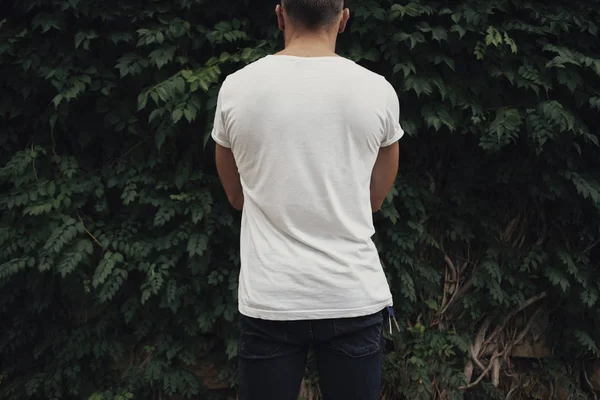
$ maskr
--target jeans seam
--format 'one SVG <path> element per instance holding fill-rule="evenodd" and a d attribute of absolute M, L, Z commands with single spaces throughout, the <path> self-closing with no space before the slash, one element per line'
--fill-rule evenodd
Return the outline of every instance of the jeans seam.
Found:
<path fill-rule="evenodd" d="M 352 354 L 349 352 L 334 344 L 330 344 L 339 351 L 351 358 L 361 358 L 365 357 L 381 352 L 381 345 L 378 340 L 376 344 L 376 348 L 375 348 L 371 351 L 367 353 L 358 355 L 354 354 Z M 362 350 L 367 347 L 365 347 L 361 348 L 361 352 Z"/>
<path fill-rule="evenodd" d="M 280 350 L 281 346 L 279 346 L 275 347 L 272 351 L 268 353 L 263 355 L 259 355 L 247 354 L 248 350 L 247 349 L 244 345 L 244 343 L 242 343 L 240 354 L 239 353 L 240 358 L 247 359 L 252 359 L 265 360 L 271 358 L 276 352 Z"/>

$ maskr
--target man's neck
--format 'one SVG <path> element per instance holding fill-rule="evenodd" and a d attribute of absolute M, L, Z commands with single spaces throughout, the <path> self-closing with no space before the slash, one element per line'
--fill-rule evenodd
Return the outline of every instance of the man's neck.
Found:
<path fill-rule="evenodd" d="M 277 54 L 282 55 L 288 55 L 302 57 L 313 57 L 336 56 L 335 50 L 336 44 L 336 35 L 333 35 L 329 32 L 324 31 L 320 32 L 292 32 L 286 35 L 285 40 L 285 49 Z"/>

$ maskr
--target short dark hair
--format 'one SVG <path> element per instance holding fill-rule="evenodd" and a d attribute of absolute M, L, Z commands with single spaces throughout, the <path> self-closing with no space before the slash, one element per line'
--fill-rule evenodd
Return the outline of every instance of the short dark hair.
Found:
<path fill-rule="evenodd" d="M 344 0 L 282 0 L 282 4 L 288 15 L 294 22 L 310 29 L 319 28 L 330 25 L 342 11 L 344 7 Z"/>

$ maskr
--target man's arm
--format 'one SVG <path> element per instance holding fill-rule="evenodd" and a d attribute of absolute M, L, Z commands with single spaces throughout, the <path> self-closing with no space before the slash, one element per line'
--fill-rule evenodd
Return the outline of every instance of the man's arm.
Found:
<path fill-rule="evenodd" d="M 230 148 L 227 148 L 216 143 L 216 164 L 218 173 L 228 199 L 232 206 L 237 210 L 242 210 L 244 203 L 244 197 L 237 165 L 233 154 Z"/>
<path fill-rule="evenodd" d="M 389 146 L 381 148 L 374 166 L 371 179 L 370 190 L 370 194 L 372 211 L 375 212 L 379 211 L 384 201 L 391 189 L 397 176 L 399 163 L 399 146 L 398 142 L 396 142 Z"/>

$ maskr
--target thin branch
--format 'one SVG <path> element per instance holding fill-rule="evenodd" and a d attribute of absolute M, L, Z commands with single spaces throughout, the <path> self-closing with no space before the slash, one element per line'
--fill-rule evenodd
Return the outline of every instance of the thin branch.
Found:
<path fill-rule="evenodd" d="M 476 386 L 487 376 L 493 367 L 494 365 L 494 360 L 502 356 L 503 354 L 501 351 L 500 353 L 496 353 L 492 358 L 488 366 L 478 378 L 476 381 L 465 386 L 462 386 L 457 389 L 461 390 L 467 390 Z"/>
<path fill-rule="evenodd" d="M 584 377 L 587 383 L 592 391 L 594 398 L 594 400 L 598 400 L 598 398 L 596 394 L 596 390 L 593 385 L 589 379 L 586 367 L 585 368 L 585 364 L 583 367 Z"/>
<path fill-rule="evenodd" d="M 600 239 L 598 239 L 598 240 L 594 242 L 583 251 L 584 254 L 589 252 L 600 244 Z"/>
<path fill-rule="evenodd" d="M 439 385 L 435 379 L 432 383 L 432 386 L 435 388 L 437 396 L 437 399 L 443 400 L 445 398 L 439 386 Z"/>
<path fill-rule="evenodd" d="M 502 331 L 509 321 L 517 314 L 526 308 L 539 301 L 543 299 L 548 295 L 545 291 L 539 295 L 532 297 L 525 301 L 523 304 L 516 308 L 508 314 L 500 328 L 495 330 L 493 334 L 489 337 L 488 342 L 491 342 L 496 337 L 498 333 Z"/>
<path fill-rule="evenodd" d="M 448 270 L 446 267 L 444 274 L 444 286 L 442 302 L 441 303 L 443 309 L 446 306 L 448 290 L 448 280 L 449 276 L 448 274 Z"/>
<path fill-rule="evenodd" d="M 486 344 L 484 348 L 482 345 L 482 350 L 480 350 L 480 356 L 483 357 L 488 357 L 494 354 L 495 352 L 499 347 L 496 343 L 489 343 L 491 344 Z"/>
<path fill-rule="evenodd" d="M 486 369 L 486 368 L 479 359 L 478 356 L 478 350 L 477 352 L 472 344 L 471 347 L 471 356 L 473 363 L 479 367 L 481 371 L 487 370 Z"/>
<path fill-rule="evenodd" d="M 502 237 L 503 241 L 508 242 L 511 238 L 516 230 L 517 226 L 518 225 L 520 221 L 520 217 L 518 215 L 517 217 L 512 219 L 509 223 L 508 225 L 502 233 Z"/>
<path fill-rule="evenodd" d="M 50 132 L 52 143 L 52 151 L 54 156 L 58 157 L 57 153 L 56 152 L 56 144 L 55 139 L 53 133 L 53 129 L 51 129 Z"/>
<path fill-rule="evenodd" d="M 506 400 L 510 400 L 510 399 L 515 391 L 517 391 L 519 388 L 520 387 L 518 383 L 513 387 L 512 387 L 510 391 L 508 393 L 506 397 Z"/>
<path fill-rule="evenodd" d="M 463 264 L 462 267 L 460 267 L 458 272 L 459 276 L 460 277 L 466 270 L 470 262 L 468 259 L 467 260 L 463 260 Z"/>
<path fill-rule="evenodd" d="M 468 382 L 470 382 L 472 378 L 473 374 L 474 367 L 474 363 L 471 361 L 469 361 L 465 367 L 463 372 L 465 377 L 465 381 Z"/>
<path fill-rule="evenodd" d="M 471 356 L 473 361 L 481 370 L 485 370 L 485 368 L 482 364 L 479 358 L 483 343 L 485 342 L 485 335 L 491 323 L 491 318 L 487 317 L 481 325 L 474 342 L 471 346 Z"/>
<path fill-rule="evenodd" d="M 35 164 L 35 158 L 32 159 L 32 164 L 34 177 L 36 181 L 39 181 Z M 34 149 L 34 145 L 32 141 L 31 143 L 31 147 L 32 153 Z"/>
<path fill-rule="evenodd" d="M 522 342 L 526 335 L 528 334 L 532 327 L 536 319 L 543 309 L 541 308 L 534 313 L 523 330 L 520 333 L 515 340 L 511 343 L 510 343 L 509 347 L 512 351 L 512 348 Z"/>
<path fill-rule="evenodd" d="M 85 224 L 82 219 L 80 215 L 78 213 L 78 217 L 80 221 L 85 232 L 92 238 L 95 243 L 103 249 L 104 249 L 104 247 L 94 235 L 86 228 Z"/>
<path fill-rule="evenodd" d="M 496 358 L 492 360 L 490 364 L 492 365 L 492 375 L 491 379 L 493 387 L 498 387 L 500 383 L 500 376 L 501 362 L 500 358 Z"/>
<path fill-rule="evenodd" d="M 448 255 L 444 255 L 446 256 L 444 258 L 448 266 L 452 272 L 452 281 L 450 282 L 457 283 L 458 276 L 457 275 L 457 270 L 454 264 Z"/>
<path fill-rule="evenodd" d="M 471 287 L 473 283 L 472 278 L 468 281 L 462 286 L 457 290 L 455 290 L 452 296 L 444 308 L 440 311 L 440 315 L 442 315 L 446 313 L 449 308 L 454 302 L 468 291 Z"/>
<path fill-rule="evenodd" d="M 135 145 L 130 149 L 127 151 L 122 155 L 113 161 L 112 160 L 111 166 L 112 166 L 120 160 L 126 157 L 137 148 L 143 144 L 146 143 L 147 139 L 145 139 Z"/>
<path fill-rule="evenodd" d="M 444 285 L 443 292 L 443 297 L 442 301 L 441 306 L 442 311 L 437 313 L 438 321 L 441 321 L 446 310 L 449 305 L 455 297 L 457 292 L 459 288 L 459 276 L 455 265 L 449 256 L 445 253 L 444 258 L 447 265 L 445 269 Z M 450 276 L 448 271 L 451 271 Z M 447 298 L 450 297 L 450 300 Z"/>

